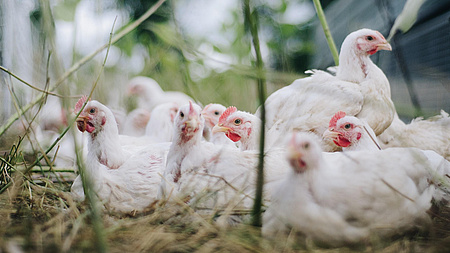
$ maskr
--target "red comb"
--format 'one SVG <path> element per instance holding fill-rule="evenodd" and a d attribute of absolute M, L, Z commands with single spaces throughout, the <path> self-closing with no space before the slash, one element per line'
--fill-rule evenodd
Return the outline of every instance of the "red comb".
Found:
<path fill-rule="evenodd" d="M 83 105 L 86 101 L 88 97 L 89 96 L 85 95 L 81 97 L 76 104 L 74 109 L 74 113 L 77 114 L 81 109 Z"/>
<path fill-rule="evenodd" d="M 342 111 L 338 111 L 331 119 L 329 123 L 329 128 L 333 128 L 335 127 L 338 120 L 346 116 L 346 113 Z"/>
<path fill-rule="evenodd" d="M 227 118 L 228 116 L 237 111 L 237 108 L 233 106 L 231 106 L 227 108 L 222 114 L 219 119 L 219 123 L 224 123 L 224 122 Z"/>

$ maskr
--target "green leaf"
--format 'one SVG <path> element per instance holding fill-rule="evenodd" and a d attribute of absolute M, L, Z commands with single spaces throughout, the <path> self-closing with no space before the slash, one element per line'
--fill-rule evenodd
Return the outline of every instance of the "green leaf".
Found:
<path fill-rule="evenodd" d="M 223 51 L 218 47 L 214 45 L 213 46 L 213 50 L 220 53 L 223 53 Z"/>

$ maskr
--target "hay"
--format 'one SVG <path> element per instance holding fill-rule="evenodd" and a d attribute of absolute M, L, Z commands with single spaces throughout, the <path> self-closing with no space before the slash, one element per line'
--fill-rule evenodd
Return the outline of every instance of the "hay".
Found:
<path fill-rule="evenodd" d="M 303 252 L 334 252 L 338 251 L 351 252 L 406 252 L 429 251 L 438 252 L 445 251 L 450 245 L 450 208 L 434 206 L 430 212 L 433 218 L 433 223 L 428 233 L 415 232 L 390 240 L 373 239 L 351 248 L 325 248 L 297 235 L 293 231 L 290 235 L 271 239 L 261 238 L 259 228 L 248 225 L 248 215 L 240 215 L 243 221 L 232 225 L 222 226 L 216 213 L 196 212 L 185 203 L 155 203 L 144 212 L 121 215 L 110 213 L 104 210 L 102 218 L 109 252 Z M 7 252 L 18 249 L 28 252 L 86 252 L 97 251 L 92 224 L 89 214 L 90 210 L 86 204 L 74 202 L 69 194 L 67 185 L 50 181 L 40 184 L 33 184 L 26 180 L 19 181 L 14 177 L 14 186 L 0 194 L 0 250 Z"/>

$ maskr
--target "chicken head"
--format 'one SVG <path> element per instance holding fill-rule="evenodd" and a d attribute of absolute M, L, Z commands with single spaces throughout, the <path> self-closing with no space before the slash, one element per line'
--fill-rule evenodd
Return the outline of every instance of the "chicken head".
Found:
<path fill-rule="evenodd" d="M 206 105 L 202 111 L 202 116 L 204 117 L 206 126 L 213 128 L 219 121 L 219 119 L 222 114 L 226 109 L 226 107 L 220 104 L 215 104 L 211 103 L 211 104 Z"/>
<path fill-rule="evenodd" d="M 341 147 L 348 147 L 356 142 L 360 139 L 362 135 L 363 127 L 360 123 L 358 119 L 354 117 L 350 117 L 346 116 L 345 112 L 339 111 L 331 119 L 329 124 L 329 128 L 324 132 L 323 137 L 332 139 L 335 144 Z"/>
<path fill-rule="evenodd" d="M 181 106 L 179 109 L 177 114 L 175 118 L 175 126 L 177 133 L 181 135 L 181 141 L 186 142 L 193 138 L 197 133 L 202 133 L 205 122 L 204 124 L 204 119 L 201 113 L 201 108 L 199 105 L 195 104 L 190 101 L 188 105 Z"/>
<path fill-rule="evenodd" d="M 349 35 L 355 36 L 354 40 L 348 40 L 350 41 L 354 41 L 355 45 L 354 46 L 356 54 L 366 54 L 371 55 L 375 54 L 378 50 L 384 50 L 391 51 L 392 49 L 391 45 L 389 44 L 381 33 L 377 31 L 368 29 L 361 29 Z"/>
<path fill-rule="evenodd" d="M 258 123 L 254 121 L 256 117 L 249 117 L 248 113 L 238 111 L 236 107 L 232 106 L 226 109 L 221 116 L 217 125 L 213 128 L 212 132 L 215 133 L 220 132 L 224 132 L 227 137 L 234 142 L 240 141 L 244 143 L 249 139 L 254 128 Z"/>
<path fill-rule="evenodd" d="M 82 132 L 86 131 L 91 134 L 99 132 L 105 124 L 107 120 L 107 117 L 103 105 L 96 101 L 89 101 L 83 110 L 79 115 L 76 121 L 78 129 Z M 75 107 L 75 112 L 79 111 L 86 100 L 86 98 L 84 95 L 77 103 Z"/>
<path fill-rule="evenodd" d="M 379 150 L 380 148 L 379 144 L 376 140 L 375 134 L 373 130 L 362 120 L 356 117 L 347 115 L 342 111 L 338 111 L 332 118 L 329 123 L 329 127 L 323 134 L 323 139 L 328 138 L 332 140 L 336 145 L 341 147 L 348 151 L 351 150 Z"/>
<path fill-rule="evenodd" d="M 317 168 L 319 164 L 321 157 L 322 150 L 321 149 L 317 139 L 313 136 L 309 134 L 300 132 L 298 133 L 293 133 L 291 138 L 287 146 L 287 157 L 290 164 L 295 174 L 296 173 L 302 173 L 312 168 Z"/>

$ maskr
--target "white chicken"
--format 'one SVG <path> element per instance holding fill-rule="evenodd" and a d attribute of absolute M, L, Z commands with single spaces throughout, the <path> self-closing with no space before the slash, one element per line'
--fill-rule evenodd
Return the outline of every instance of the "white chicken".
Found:
<path fill-rule="evenodd" d="M 175 103 L 179 106 L 187 103 L 194 100 L 182 92 L 174 91 L 163 91 L 158 83 L 153 79 L 148 77 L 142 76 L 137 76 L 130 80 L 127 85 L 128 87 L 128 95 L 136 95 L 138 98 L 138 107 L 146 109 L 150 111 L 157 105 L 170 102 Z"/>
<path fill-rule="evenodd" d="M 90 135 L 88 142 L 88 147 L 89 153 L 92 153 L 98 160 L 102 164 L 111 169 L 118 169 L 131 154 L 129 151 L 123 149 L 120 143 L 117 124 L 114 116 L 109 108 L 97 101 L 93 100 L 88 102 L 83 110 L 79 115 L 77 119 L 77 126 L 80 131 L 83 132 L 87 131 Z M 78 113 L 86 101 L 87 97 L 83 96 L 76 104 L 74 112 Z"/>
<path fill-rule="evenodd" d="M 409 125 L 400 120 L 397 114 L 395 114 L 393 122 L 378 138 L 383 148 L 392 147 L 416 147 L 425 150 L 433 150 L 441 155 L 450 161 L 450 117 L 445 111 L 441 110 L 441 114 L 424 120 L 421 118 L 413 119 Z"/>
<path fill-rule="evenodd" d="M 149 136 L 154 142 L 171 142 L 173 137 L 174 128 L 173 125 L 174 119 L 177 113 L 178 109 L 178 105 L 175 103 L 165 103 L 157 106 L 152 110 L 152 116 L 149 121 L 145 129 L 145 136 Z"/>
<path fill-rule="evenodd" d="M 424 150 L 432 150 L 439 154 L 448 160 L 450 159 L 450 129 L 450 119 L 444 111 L 441 111 L 441 115 L 425 120 L 419 118 L 412 121 L 411 124 L 406 125 L 400 120 L 396 114 L 393 124 L 383 133 L 376 138 L 371 128 L 364 121 L 352 116 L 345 116 L 345 113 L 339 111 L 330 121 L 330 126 L 328 130 L 324 132 L 324 138 L 331 138 L 339 146 L 346 150 L 375 150 L 384 149 L 392 147 L 415 147 Z"/>
<path fill-rule="evenodd" d="M 332 117 L 329 124 L 329 128 L 323 133 L 323 138 L 328 138 L 332 139 L 334 143 L 338 146 L 342 147 L 343 151 L 370 150 L 381 150 L 380 145 L 377 140 L 375 134 L 368 124 L 364 122 L 364 121 L 353 116 L 347 116 L 344 111 L 339 111 Z"/>
<path fill-rule="evenodd" d="M 216 145 L 210 142 L 202 141 L 202 132 L 204 125 L 204 120 L 201 114 L 201 109 L 198 105 L 190 103 L 181 107 L 175 119 L 175 128 L 174 139 L 167 158 L 167 163 L 161 190 L 161 197 L 166 198 L 170 195 L 193 198 L 191 202 L 197 203 L 204 193 L 211 198 L 202 203 L 210 208 L 215 207 L 223 208 L 229 205 L 248 208 L 252 207 L 256 180 L 255 176 L 258 159 L 258 153 L 254 151 L 241 151 L 232 147 L 221 145 Z M 278 149 L 267 153 L 265 161 L 265 175 L 266 191 L 270 191 L 274 181 L 279 180 L 288 168 L 288 164 L 279 158 L 284 155 L 284 150 Z"/>
<path fill-rule="evenodd" d="M 361 29 L 348 35 L 342 44 L 339 60 L 340 64 L 335 76 L 323 71 L 309 71 L 314 74 L 309 77 L 296 80 L 290 85 L 278 90 L 269 96 L 265 102 L 266 112 L 266 126 L 270 129 L 281 120 L 284 127 L 284 132 L 293 130 L 300 131 L 312 131 L 320 137 L 327 128 L 328 122 L 337 110 L 342 110 L 348 115 L 352 115 L 365 120 L 374 130 L 377 135 L 381 134 L 391 123 L 394 116 L 395 110 L 391 95 L 389 82 L 383 72 L 371 61 L 370 56 L 380 50 L 391 50 L 391 46 L 378 31 L 367 29 Z M 326 143 L 326 151 L 334 151 L 337 147 L 332 143 Z M 260 111 L 255 114 L 260 116 Z"/>
<path fill-rule="evenodd" d="M 165 103 L 157 106 L 152 110 L 150 119 L 145 127 L 145 135 L 137 137 L 135 136 L 120 135 L 119 139 L 122 146 L 144 146 L 151 143 L 157 143 L 168 142 L 172 141 L 173 129 L 173 121 L 178 109 L 178 105 L 175 103 Z"/>
<path fill-rule="evenodd" d="M 212 130 L 213 134 L 217 133 L 224 132 L 226 137 L 227 137 L 234 142 L 240 141 L 240 150 L 259 150 L 261 127 L 261 119 L 250 113 L 239 111 L 236 107 L 232 106 L 226 109 L 220 117 L 218 123 Z M 265 144 L 266 150 L 268 147 L 272 148 L 280 136 L 280 132 L 275 128 L 270 129 L 272 130 L 266 131 L 265 140 Z"/>
<path fill-rule="evenodd" d="M 202 111 L 202 115 L 205 120 L 205 126 L 203 136 L 208 140 L 215 144 L 222 145 L 228 145 L 236 147 L 236 145 L 230 139 L 226 137 L 224 133 L 215 132 L 217 133 L 212 133 L 212 130 L 217 123 L 218 123 L 221 116 L 227 108 L 220 104 L 216 104 L 212 103 L 205 106 Z"/>
<path fill-rule="evenodd" d="M 323 153 L 316 138 L 298 133 L 293 135 L 290 145 L 288 158 L 291 165 L 291 170 L 279 184 L 277 191 L 272 195 L 272 202 L 264 214 L 262 233 L 266 236 L 273 236 L 293 229 L 315 240 L 332 245 L 338 245 L 361 242 L 373 233 L 382 236 L 396 235 L 427 223 L 429 218 L 426 212 L 431 206 L 431 201 L 433 197 L 439 202 L 444 195 L 448 200 L 448 194 L 444 193 L 428 182 L 434 172 L 450 171 L 450 163 L 435 153 L 413 149 L 394 149 L 378 151 L 376 157 L 372 151 L 360 151 L 328 153 Z"/>
<path fill-rule="evenodd" d="M 153 145 L 149 145 L 144 148 L 122 147 L 119 141 L 118 129 L 114 117 L 109 109 L 97 101 L 89 101 L 77 119 L 77 126 L 80 131 L 89 133 L 88 150 L 88 154 L 85 163 L 86 174 L 92 184 L 93 189 L 101 200 L 109 210 L 117 212 L 123 212 L 140 211 L 156 200 L 157 193 L 161 180 L 160 173 L 164 172 L 165 158 L 171 143 L 162 143 Z M 84 193 L 80 175 L 75 180 L 71 188 L 71 192 L 77 200 L 84 200 Z M 79 111 L 86 100 L 86 97 L 82 97 L 77 103 L 75 107 L 75 112 Z"/>
<path fill-rule="evenodd" d="M 121 134 L 129 136 L 133 136 L 137 137 L 142 136 L 144 135 L 146 131 L 146 127 L 150 119 L 151 114 L 148 110 L 141 108 L 137 108 L 130 112 L 129 112 L 125 119 L 123 120 L 123 124 Z"/>

